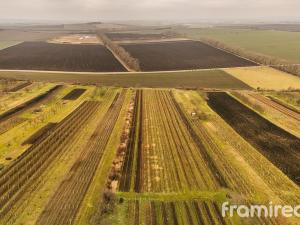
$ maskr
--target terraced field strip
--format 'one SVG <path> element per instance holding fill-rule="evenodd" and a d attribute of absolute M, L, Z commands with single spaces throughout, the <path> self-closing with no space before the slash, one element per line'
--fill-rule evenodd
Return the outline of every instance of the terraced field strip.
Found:
<path fill-rule="evenodd" d="M 300 143 L 300 139 L 289 133 L 265 119 L 258 114 L 242 104 L 225 92 L 216 93 L 211 92 L 207 94 L 209 98 L 208 105 L 216 112 L 238 133 L 264 156 L 268 159 L 292 180 L 299 185 L 300 183 L 300 148 L 299 150 Z"/>
<path fill-rule="evenodd" d="M 42 94 L 37 96 L 32 99 L 13 108 L 5 112 L 0 115 L 0 123 L 21 113 L 29 109 L 30 108 L 35 106 L 50 97 L 62 87 L 62 85 L 56 85 L 56 86 L 52 88 L 46 92 Z"/>
<path fill-rule="evenodd" d="M 87 89 L 75 89 L 73 90 L 67 94 L 67 95 L 63 97 L 63 100 L 75 100 L 81 96 L 86 90 Z"/>
<path fill-rule="evenodd" d="M 281 112 L 286 115 L 295 119 L 296 120 L 300 121 L 300 115 L 299 113 L 292 110 L 270 99 L 258 94 L 254 93 L 249 93 L 247 94 L 259 101 Z"/>
<path fill-rule="evenodd" d="M 142 125 L 142 106 L 141 108 L 142 100 L 142 96 L 143 90 L 137 90 L 136 92 L 132 122 L 132 125 L 129 136 L 129 142 L 127 146 L 125 158 L 125 162 L 122 167 L 122 174 L 119 186 L 119 191 L 132 191 L 135 187 L 135 183 L 140 183 L 135 181 L 135 171 L 139 171 L 138 168 L 139 168 L 141 144 L 142 134 L 141 130 L 142 128 L 141 123 Z M 139 174 L 136 176 L 139 177 Z"/>
<path fill-rule="evenodd" d="M 27 87 L 33 83 L 29 81 L 24 81 L 26 82 L 22 82 L 22 83 L 15 86 L 9 89 L 8 92 L 15 92 L 20 90 L 26 87 Z"/>
<path fill-rule="evenodd" d="M 195 142 L 188 129 L 181 119 L 180 115 L 177 111 L 171 97 L 170 92 L 166 91 L 152 90 L 143 90 L 142 107 L 141 113 L 142 121 L 142 143 L 141 148 L 136 152 L 139 165 L 136 172 L 135 189 L 136 192 L 167 192 L 189 190 L 215 190 L 222 186 L 216 176 L 214 171 L 209 167 L 205 157 L 201 153 L 204 149 L 199 150 L 199 146 Z"/>
<path fill-rule="evenodd" d="M 37 132 L 32 135 L 21 144 L 23 145 L 30 144 L 34 144 L 36 142 L 40 139 L 44 137 L 49 135 L 51 131 L 52 130 L 54 129 L 57 124 L 58 123 L 49 123 L 43 127 L 37 131 Z"/>
<path fill-rule="evenodd" d="M 53 132 L 37 142 L 30 147 L 11 164 L 2 170 L 0 174 L 0 220 L 9 219 L 10 216 L 14 216 L 10 210 L 18 201 L 20 201 L 27 189 L 38 184 L 38 179 L 56 159 L 59 155 L 63 153 L 67 145 L 71 143 L 79 131 L 90 118 L 97 109 L 101 103 L 97 102 L 86 101 L 80 105 L 77 109 L 70 114 L 58 124 Z"/>
<path fill-rule="evenodd" d="M 121 94 L 117 95 L 100 123 L 91 137 L 86 147 L 82 151 L 80 156 L 67 174 L 65 178 L 48 203 L 36 224 L 48 225 L 52 224 L 57 225 L 73 224 L 81 203 L 89 187 L 103 154 L 115 124 L 117 120 L 125 98 L 126 90 L 122 90 Z"/>
<path fill-rule="evenodd" d="M 1 123 L 0 131 L 0 135 L 4 134 L 5 133 L 14 127 L 26 121 L 28 119 L 16 117 L 12 117 L 14 118 L 10 118 L 5 121 Z"/>

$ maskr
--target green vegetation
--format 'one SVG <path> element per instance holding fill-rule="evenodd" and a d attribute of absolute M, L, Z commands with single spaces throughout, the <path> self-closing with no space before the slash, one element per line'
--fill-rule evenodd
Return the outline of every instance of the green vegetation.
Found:
<path fill-rule="evenodd" d="M 287 60 L 293 63 L 300 63 L 300 32 L 289 32 L 281 31 L 261 30 L 239 29 L 212 28 L 208 28 L 202 29 L 184 29 L 179 31 L 187 36 L 187 37 L 195 39 L 203 38 L 209 38 L 214 39 L 218 41 L 223 42 L 228 45 L 245 49 L 254 52 L 262 53 L 263 54 L 274 57 Z"/>
<path fill-rule="evenodd" d="M 143 73 L 113 73 L 109 74 L 97 73 L 71 73 L 37 72 L 18 72 L 10 71 L 0 72 L 0 77 L 5 77 L 21 79 L 26 79 L 40 81 L 64 82 L 86 84 L 95 84 L 103 86 L 135 87 L 143 87 L 182 88 L 214 88 L 237 89 L 251 89 L 249 86 L 238 79 L 221 70 L 215 70 L 204 70 L 172 72 L 165 72 L 157 73 L 159 72 Z"/>

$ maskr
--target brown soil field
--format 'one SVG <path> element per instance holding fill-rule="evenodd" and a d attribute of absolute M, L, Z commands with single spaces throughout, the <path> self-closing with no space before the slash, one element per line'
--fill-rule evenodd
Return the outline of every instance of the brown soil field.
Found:
<path fill-rule="evenodd" d="M 251 62 L 233 55 L 199 42 L 193 41 L 178 41 L 176 42 L 146 43 L 140 44 L 124 44 L 122 45 L 133 57 L 138 59 L 141 67 L 143 71 L 160 71 L 179 70 L 198 69 L 221 68 L 237 67 L 250 66 L 254 66 L 255 64 Z"/>
<path fill-rule="evenodd" d="M 0 69 L 25 70 L 39 70 L 62 71 L 73 71 L 104 72 L 109 72 L 126 71 L 125 69 L 104 46 L 98 45 L 80 44 L 82 45 L 61 44 L 57 44 L 42 42 L 25 42 L 18 45 L 10 47 L 0 51 Z"/>
<path fill-rule="evenodd" d="M 292 179 L 295 183 L 300 184 L 300 148 L 299 150 L 300 143 L 300 139 L 296 137 L 275 125 L 239 102 L 225 92 L 208 93 L 208 105 L 216 112 L 237 132 L 246 140 L 267 158 L 283 172 Z"/>
<path fill-rule="evenodd" d="M 81 96 L 86 90 L 87 89 L 75 89 L 73 90 L 67 94 L 67 95 L 62 98 L 65 100 L 75 100 Z"/>

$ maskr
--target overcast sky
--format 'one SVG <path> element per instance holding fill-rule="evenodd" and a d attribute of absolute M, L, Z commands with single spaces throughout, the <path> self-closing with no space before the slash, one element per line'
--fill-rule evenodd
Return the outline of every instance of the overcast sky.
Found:
<path fill-rule="evenodd" d="M 88 20 L 92 21 L 115 20 L 182 20 L 206 20 L 210 21 L 235 20 L 239 21 L 246 20 L 287 21 L 300 21 L 300 0 L 0 0 L 0 21 L 14 19 L 21 20 L 62 20 L 73 21 Z"/>

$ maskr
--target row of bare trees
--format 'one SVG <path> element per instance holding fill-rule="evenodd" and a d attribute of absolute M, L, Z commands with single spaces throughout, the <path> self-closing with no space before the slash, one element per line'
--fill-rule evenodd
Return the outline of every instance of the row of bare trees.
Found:
<path fill-rule="evenodd" d="M 258 53 L 251 52 L 244 49 L 227 45 L 219 41 L 213 39 L 207 38 L 202 38 L 201 41 L 209 45 L 222 49 L 231 53 L 248 59 L 260 64 L 264 65 L 268 65 L 272 67 L 291 74 L 295 75 L 300 76 L 300 65 L 294 64 L 292 64 L 284 60 L 273 57 Z"/>
<path fill-rule="evenodd" d="M 120 46 L 116 43 L 109 39 L 106 34 L 102 32 L 98 32 L 98 36 L 106 47 L 112 51 L 115 55 L 117 55 L 122 62 L 125 63 L 128 68 L 129 69 L 133 71 L 141 71 L 139 61 L 138 59 L 132 57 L 124 48 Z"/>

